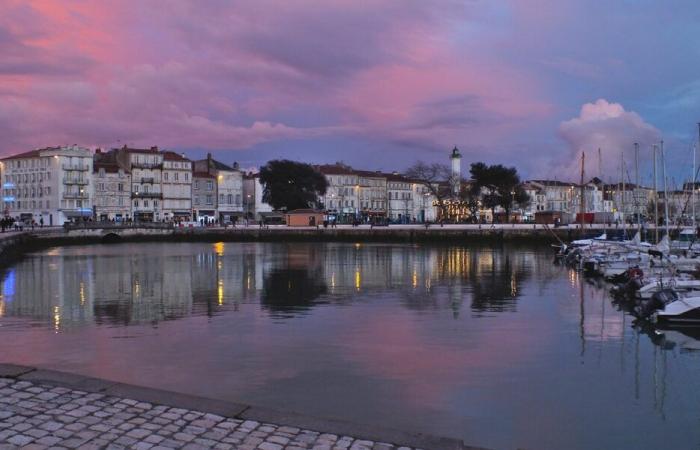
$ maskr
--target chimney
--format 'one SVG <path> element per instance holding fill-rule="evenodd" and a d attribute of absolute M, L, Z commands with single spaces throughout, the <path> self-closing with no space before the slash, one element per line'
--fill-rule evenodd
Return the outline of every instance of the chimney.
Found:
<path fill-rule="evenodd" d="M 152 145 L 151 150 L 156 151 L 158 151 L 158 147 L 157 146 L 153 146 Z"/>
<path fill-rule="evenodd" d="M 101 148 L 97 147 L 99 148 L 96 148 L 95 152 L 96 154 L 100 154 L 102 153 Z"/>
<path fill-rule="evenodd" d="M 234 162 L 233 164 L 233 168 L 237 170 L 239 169 L 239 164 L 238 162 Z"/>

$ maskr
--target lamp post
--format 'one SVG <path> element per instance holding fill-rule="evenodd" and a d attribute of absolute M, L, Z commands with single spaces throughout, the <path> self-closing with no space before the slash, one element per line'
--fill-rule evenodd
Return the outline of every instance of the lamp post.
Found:
<path fill-rule="evenodd" d="M 513 211 L 512 210 L 514 206 L 514 199 L 515 191 L 513 190 L 512 189 L 510 193 L 511 195 L 511 202 L 509 210 Z M 510 217 L 507 217 L 507 221 L 510 222 Z"/>

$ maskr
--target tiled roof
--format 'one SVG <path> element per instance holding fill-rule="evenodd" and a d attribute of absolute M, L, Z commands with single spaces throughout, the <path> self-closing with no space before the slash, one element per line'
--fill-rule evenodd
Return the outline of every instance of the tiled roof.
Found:
<path fill-rule="evenodd" d="M 322 211 L 317 210 L 309 208 L 305 208 L 301 209 L 297 209 L 289 211 L 285 214 L 322 214 Z"/>
<path fill-rule="evenodd" d="M 192 160 L 187 158 L 182 155 L 172 151 L 165 151 L 164 150 L 163 155 L 164 160 L 175 161 L 183 161 L 187 162 Z"/>
<path fill-rule="evenodd" d="M 1 160 L 7 160 L 17 159 L 32 158 L 39 157 L 42 151 L 58 150 L 62 147 L 47 147 L 45 148 L 37 149 L 6 157 Z"/>

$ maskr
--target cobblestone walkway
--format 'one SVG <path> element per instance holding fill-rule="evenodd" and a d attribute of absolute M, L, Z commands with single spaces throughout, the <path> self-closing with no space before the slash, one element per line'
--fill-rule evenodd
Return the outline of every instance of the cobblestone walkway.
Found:
<path fill-rule="evenodd" d="M 0 378 L 0 449 L 64 449 L 119 449 L 123 448 L 148 449 L 182 448 L 189 449 L 244 449 L 279 450 L 283 449 L 346 450 L 382 450 L 396 448 L 389 444 L 370 441 L 253 421 L 237 420 L 195 411 L 151 404 L 134 400 L 4 378 Z M 410 450 L 407 446 L 397 450 Z"/>

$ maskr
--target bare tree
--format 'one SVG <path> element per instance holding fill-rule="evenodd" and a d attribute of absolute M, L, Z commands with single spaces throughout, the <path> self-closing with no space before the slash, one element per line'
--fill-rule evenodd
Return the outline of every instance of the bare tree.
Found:
<path fill-rule="evenodd" d="M 435 163 L 429 164 L 419 161 L 405 171 L 405 176 L 424 186 L 427 190 L 437 201 L 441 217 L 446 217 L 447 213 L 446 209 L 445 200 L 449 198 L 450 194 L 450 189 L 441 189 L 439 184 L 449 182 L 451 175 L 451 170 L 447 165 Z"/>

